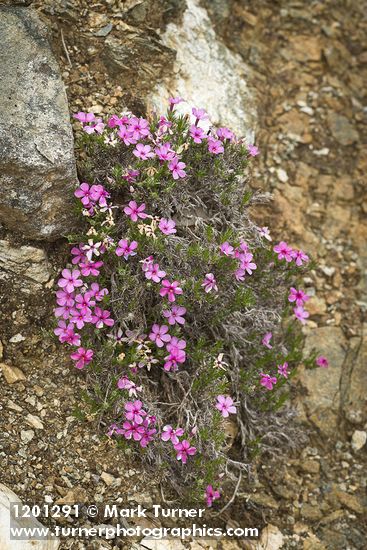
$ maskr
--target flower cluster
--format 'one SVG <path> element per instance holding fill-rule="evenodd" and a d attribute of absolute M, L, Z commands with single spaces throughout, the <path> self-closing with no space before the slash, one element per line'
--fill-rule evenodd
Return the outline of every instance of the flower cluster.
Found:
<path fill-rule="evenodd" d="M 194 485 L 209 507 L 221 496 L 215 482 L 233 468 L 233 461 L 227 463 L 223 449 L 226 437 L 224 425 L 230 414 L 241 427 L 238 437 L 243 464 L 247 462 L 250 435 L 260 440 L 279 427 L 279 423 L 256 421 L 260 402 L 262 410 L 270 410 L 272 403 L 267 390 L 281 391 L 300 359 L 294 340 L 283 331 L 280 322 L 285 302 L 292 305 L 295 317 L 304 325 L 309 315 L 304 306 L 310 298 L 298 285 L 299 275 L 306 269 L 309 258 L 302 250 L 296 250 L 283 241 L 272 247 L 269 227 L 256 227 L 248 218 L 247 206 L 251 203 L 251 193 L 245 187 L 243 175 L 250 161 L 259 154 L 259 149 L 224 126 L 215 129 L 204 109 L 193 107 L 180 116 L 177 106 L 185 103 L 181 97 L 172 97 L 166 114 L 149 120 L 129 113 L 115 114 L 104 121 L 91 113 L 79 112 L 74 116 L 81 124 L 90 157 L 84 180 L 75 192 L 81 213 L 90 227 L 86 234 L 72 237 L 71 265 L 64 269 L 58 282 L 55 333 L 61 341 L 73 347 L 71 357 L 77 369 L 89 368 L 96 387 L 89 388 L 89 399 L 109 427 L 108 435 L 142 450 L 150 463 L 165 464 L 168 478 L 173 475 L 177 486 Z M 315 364 L 328 367 L 327 358 L 319 356 Z M 106 328 L 114 327 L 113 332 L 106 335 Z"/>

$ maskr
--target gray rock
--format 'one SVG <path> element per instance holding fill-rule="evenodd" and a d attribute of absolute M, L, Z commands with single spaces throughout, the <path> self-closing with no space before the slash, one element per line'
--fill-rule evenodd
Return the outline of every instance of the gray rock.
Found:
<path fill-rule="evenodd" d="M 30 6 L 28 5 L 32 4 L 33 0 L 0 0 L 0 7 L 1 5 L 18 6 L 16 5 L 23 6 Z"/>
<path fill-rule="evenodd" d="M 106 69 L 111 77 L 118 80 L 119 84 L 129 90 L 137 87 L 143 93 L 151 89 L 152 82 L 159 81 L 172 70 L 174 60 L 176 55 L 174 50 L 166 46 L 162 43 L 158 34 L 154 31 L 150 29 L 142 31 L 136 28 L 128 27 L 120 37 L 108 36 L 105 42 L 101 57 Z M 135 62 L 139 58 L 139 63 Z"/>
<path fill-rule="evenodd" d="M 367 380 L 367 325 L 364 325 L 364 335 L 362 339 L 354 338 L 350 345 L 354 344 L 355 349 L 351 349 L 347 366 L 348 370 L 346 371 L 342 386 L 343 394 L 342 406 L 347 419 L 354 424 L 361 424 L 367 420 L 367 398 L 366 394 Z"/>
<path fill-rule="evenodd" d="M 49 45 L 45 28 L 34 11 L 20 7 L 0 6 L 0 50 L 1 54 L 0 75 L 0 95 L 2 102 L 0 113 L 0 221 L 10 229 L 21 233 L 28 238 L 54 240 L 69 232 L 73 224 L 73 188 L 76 182 L 76 171 L 73 147 L 73 140 L 66 97 L 58 66 Z"/>
<path fill-rule="evenodd" d="M 300 371 L 300 381 L 306 390 L 308 395 L 302 397 L 302 402 L 307 416 L 320 431 L 324 435 L 331 437 L 335 436 L 339 418 L 340 398 L 340 381 L 342 372 L 342 368 L 346 354 L 345 349 L 346 343 L 341 329 L 337 327 L 322 327 L 311 330 L 308 334 L 306 338 L 304 349 L 305 357 L 315 349 L 320 353 L 327 356 L 330 365 L 328 369 L 321 368 L 311 369 L 304 369 Z"/>
<path fill-rule="evenodd" d="M 331 132 L 335 140 L 340 144 L 344 146 L 350 145 L 359 140 L 359 135 L 354 127 L 345 116 L 338 114 L 332 111 L 328 116 L 328 124 Z"/>
<path fill-rule="evenodd" d="M 46 254 L 44 250 L 30 246 L 12 246 L 7 240 L 0 240 L 0 247 L 1 269 L 5 271 L 10 277 L 15 275 L 28 278 L 38 283 L 44 283 L 48 281 L 50 277 L 50 273 Z"/>

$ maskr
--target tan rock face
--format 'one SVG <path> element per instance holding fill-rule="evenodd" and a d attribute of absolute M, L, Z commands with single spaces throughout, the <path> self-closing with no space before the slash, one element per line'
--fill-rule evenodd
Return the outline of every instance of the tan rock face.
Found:
<path fill-rule="evenodd" d="M 72 191 L 77 179 L 69 114 L 65 92 L 57 64 L 47 40 L 45 28 L 34 11 L 18 6 L 0 6 L 0 40 L 3 52 L 0 67 L 0 96 L 2 100 L 0 115 L 0 222 L 10 229 L 29 238 L 54 240 L 69 232 L 73 224 Z"/>
<path fill-rule="evenodd" d="M 302 398 L 302 402 L 307 416 L 323 435 L 330 437 L 335 436 L 339 418 L 340 396 L 340 381 L 342 372 L 342 368 L 345 358 L 345 346 L 346 342 L 341 329 L 337 327 L 324 327 L 311 330 L 306 337 L 304 352 L 306 357 L 314 348 L 321 354 L 326 348 L 330 365 L 328 369 L 319 368 L 315 369 L 301 369 L 299 380 L 301 384 L 307 391 L 307 395 Z"/>
<path fill-rule="evenodd" d="M 12 384 L 19 381 L 23 380 L 27 379 L 26 378 L 23 372 L 17 367 L 8 365 L 4 363 L 0 363 L 0 368 L 3 375 L 5 379 L 8 384 Z"/>
<path fill-rule="evenodd" d="M 38 283 L 44 283 L 48 281 L 50 277 L 50 275 L 47 256 L 44 250 L 30 246 L 14 246 L 9 242 L 5 240 L 0 240 L 0 248 L 1 268 L 9 274 L 28 278 Z"/>

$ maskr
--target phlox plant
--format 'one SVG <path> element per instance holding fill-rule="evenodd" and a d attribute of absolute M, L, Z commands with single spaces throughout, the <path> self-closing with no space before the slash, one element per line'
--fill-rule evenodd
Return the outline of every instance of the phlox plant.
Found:
<path fill-rule="evenodd" d="M 251 191 L 247 183 L 249 166 L 260 152 L 255 145 L 235 136 L 231 129 L 213 127 L 205 110 L 193 108 L 191 114 L 179 115 L 176 107 L 182 98 L 171 98 L 166 114 L 147 119 L 128 113 L 111 116 L 104 120 L 84 111 L 75 115 L 83 130 L 79 146 L 84 156 L 83 181 L 74 193 L 79 212 L 85 221 L 83 234 L 71 236 L 71 264 L 62 271 L 58 281 L 55 334 L 71 348 L 70 356 L 76 368 L 84 372 L 87 380 L 87 402 L 107 435 L 130 453 L 137 453 L 180 493 L 205 500 L 209 506 L 220 497 L 223 481 L 235 479 L 240 471 L 248 471 L 254 453 L 259 447 L 273 453 L 295 443 L 297 433 L 289 422 L 290 410 L 282 406 L 288 394 L 289 381 L 301 360 L 299 327 L 307 322 L 307 294 L 297 285 L 309 264 L 308 255 L 284 242 L 274 243 L 267 227 L 259 227 L 249 218 L 249 207 L 265 199 L 261 193 Z M 228 422 L 234 422 L 239 430 L 234 444 L 228 451 L 226 428 Z M 317 365 L 327 367 L 327 359 L 321 356 Z"/>

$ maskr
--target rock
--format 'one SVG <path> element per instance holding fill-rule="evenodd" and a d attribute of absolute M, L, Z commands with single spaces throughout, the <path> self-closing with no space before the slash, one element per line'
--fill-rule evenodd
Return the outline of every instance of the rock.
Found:
<path fill-rule="evenodd" d="M 289 39 L 290 42 L 288 51 L 290 56 L 297 60 L 297 61 L 306 63 L 311 61 L 314 62 L 321 61 L 322 49 L 319 37 L 313 36 L 297 35 L 299 36 L 294 36 Z M 307 47 L 304 46 L 307 44 Z"/>
<path fill-rule="evenodd" d="M 162 545 L 162 541 L 150 538 L 144 538 L 140 541 L 141 545 L 140 548 L 145 548 L 151 550 L 162 550 L 163 546 Z M 185 550 L 185 546 L 183 545 L 181 541 L 173 539 L 164 539 L 164 550 Z"/>
<path fill-rule="evenodd" d="M 335 140 L 341 145 L 345 146 L 350 145 L 359 140 L 359 134 L 345 116 L 334 112 L 329 112 L 327 121 L 329 128 Z"/>
<path fill-rule="evenodd" d="M 367 439 L 367 432 L 365 431 L 357 430 L 353 433 L 351 445 L 354 451 L 358 451 L 363 448 L 366 443 Z"/>
<path fill-rule="evenodd" d="M 313 296 L 311 300 L 309 301 L 307 305 L 307 309 L 309 312 L 311 316 L 316 315 L 321 315 L 325 313 L 327 309 L 327 306 L 324 298 L 317 296 Z"/>
<path fill-rule="evenodd" d="M 313 534 L 309 533 L 306 539 L 304 540 L 303 545 L 303 550 L 327 550 L 326 546 Z"/>
<path fill-rule="evenodd" d="M 330 365 L 328 369 L 316 368 L 318 369 L 309 369 L 301 368 L 299 372 L 299 380 L 302 385 L 307 391 L 307 395 L 302 397 L 302 404 L 304 405 L 307 416 L 317 427 L 323 435 L 330 437 L 335 437 L 340 404 L 340 382 L 342 370 L 342 366 L 345 358 L 345 341 L 342 330 L 337 327 L 321 327 L 309 331 L 306 337 L 304 349 L 305 356 L 309 355 L 314 349 L 328 357 Z"/>
<path fill-rule="evenodd" d="M 280 550 L 284 543 L 284 538 L 280 530 L 275 526 L 269 523 L 261 532 L 260 540 L 260 544 L 263 550 Z"/>
<path fill-rule="evenodd" d="M 0 546 L 1 550 L 58 550 L 60 542 L 56 537 L 40 540 L 34 539 L 20 540 L 14 539 L 10 540 L 10 534 L 9 527 L 11 511 L 11 504 L 21 503 L 20 498 L 4 485 L 0 483 Z M 42 524 L 37 520 L 33 518 L 12 518 L 12 527 L 20 529 L 20 528 L 29 529 L 35 528 L 39 529 L 43 528 Z"/>
<path fill-rule="evenodd" d="M 55 501 L 55 504 L 60 505 L 65 504 L 69 504 L 84 503 L 87 501 L 88 497 L 86 490 L 81 487 L 75 487 L 67 492 L 65 496 Z"/>
<path fill-rule="evenodd" d="M 313 474 L 317 474 L 320 470 L 320 466 L 319 462 L 310 459 L 306 459 L 306 460 L 300 462 L 300 466 L 303 471 L 307 473 Z"/>
<path fill-rule="evenodd" d="M 27 444 L 33 439 L 35 434 L 33 430 L 21 430 L 21 441 L 26 444 Z"/>
<path fill-rule="evenodd" d="M 313 521 L 316 521 L 321 519 L 323 515 L 323 512 L 321 511 L 319 506 L 312 506 L 312 505 L 308 503 L 304 503 L 302 506 L 301 510 L 301 514 L 303 518 Z"/>
<path fill-rule="evenodd" d="M 345 391 L 343 397 L 343 409 L 346 416 L 349 421 L 357 424 L 367 421 L 367 398 L 366 394 L 367 380 L 367 334 L 367 326 L 364 324 L 364 335 L 361 339 L 357 339 L 356 346 L 356 350 L 352 350 L 349 363 L 351 368 L 351 371 L 345 383 Z"/>
<path fill-rule="evenodd" d="M 25 341 L 26 338 L 20 333 L 17 333 L 9 339 L 9 342 L 15 344 L 21 343 L 21 342 Z"/>
<path fill-rule="evenodd" d="M 50 273 L 48 263 L 47 256 L 44 250 L 30 246 L 12 246 L 8 241 L 0 240 L 0 246 L 1 268 L 10 275 L 14 274 L 21 277 L 26 277 L 38 283 L 44 283 L 48 281 L 50 277 Z"/>
<path fill-rule="evenodd" d="M 101 474 L 101 478 L 107 486 L 112 486 L 116 487 L 120 486 L 122 481 L 121 478 L 116 478 L 110 474 L 106 473 L 108 472 L 104 472 Z"/>
<path fill-rule="evenodd" d="M 28 238 L 54 240 L 70 231 L 73 225 L 74 210 L 73 189 L 77 180 L 73 146 L 73 140 L 66 97 L 58 66 L 47 40 L 46 28 L 33 10 L 15 6 L 0 6 L 0 40 L 4 51 L 0 68 L 0 95 L 2 99 L 2 107 L 0 113 L 0 221 L 10 229 L 21 233 Z"/>
<path fill-rule="evenodd" d="M 175 56 L 175 52 L 169 47 L 163 44 L 158 34 L 151 29 L 139 30 L 139 29 L 127 26 L 126 30 L 117 38 L 113 36 L 109 36 L 105 41 L 103 50 L 101 54 L 101 59 L 105 66 L 107 71 L 112 78 L 117 79 L 122 88 L 125 86 L 127 92 L 134 86 L 139 89 L 139 93 L 143 94 L 152 88 L 152 82 L 163 80 L 164 76 L 172 71 Z M 123 81 L 119 76 L 124 73 Z"/>
<path fill-rule="evenodd" d="M 17 367 L 11 366 L 4 363 L 0 363 L 1 370 L 7 383 L 10 384 L 23 380 L 27 379 L 26 378 L 23 372 Z"/>
<path fill-rule="evenodd" d="M 31 414 L 27 414 L 25 418 L 28 424 L 36 429 L 44 429 L 44 426 L 40 419 L 38 417 Z"/>
<path fill-rule="evenodd" d="M 360 499 L 356 496 L 342 491 L 338 491 L 337 494 L 338 499 L 341 503 L 341 504 L 345 506 L 357 514 L 361 514 L 365 513 L 367 509 L 365 503 Z"/>
<path fill-rule="evenodd" d="M 263 507 L 267 507 L 273 509 L 278 509 L 279 507 L 279 503 L 270 495 L 263 493 L 254 493 L 249 496 L 249 500 Z"/>
<path fill-rule="evenodd" d="M 148 106 L 156 108 L 158 112 L 164 112 L 167 107 L 168 99 L 172 91 L 181 96 L 191 105 L 206 109 L 214 124 L 227 125 L 239 135 L 246 135 L 251 142 L 254 138 L 252 130 L 257 119 L 254 101 L 247 85 L 248 76 L 251 70 L 239 55 L 234 53 L 219 39 L 214 30 L 207 12 L 201 5 L 199 0 L 187 0 L 187 8 L 183 15 L 182 25 L 170 22 L 162 36 L 163 44 L 176 52 L 176 61 L 166 80 L 159 83 L 148 97 Z M 177 112 L 185 112 L 185 104 L 177 105 Z M 205 73 L 205 85 L 203 85 L 203 77 Z"/>
<path fill-rule="evenodd" d="M 284 169 L 280 168 L 278 168 L 276 172 L 277 174 L 277 176 L 280 182 L 284 183 L 288 182 L 288 178 L 289 180 L 287 173 Z"/>

